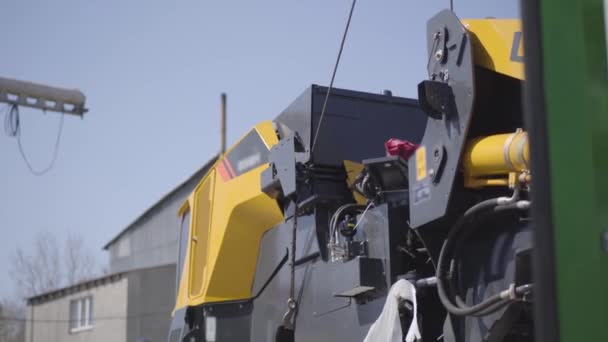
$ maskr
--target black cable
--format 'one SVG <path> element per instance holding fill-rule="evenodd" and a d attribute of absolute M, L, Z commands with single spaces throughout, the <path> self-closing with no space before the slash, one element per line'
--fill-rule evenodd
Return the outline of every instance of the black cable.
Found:
<path fill-rule="evenodd" d="M 505 300 L 497 303 L 489 306 L 485 309 L 470 315 L 470 316 L 479 317 L 486 316 L 494 313 L 504 308 L 512 302 L 509 300 Z M 455 299 L 456 304 L 460 307 L 465 307 L 468 305 L 458 296 L 456 296 Z"/>
<path fill-rule="evenodd" d="M 453 295 L 453 285 L 448 280 L 448 287 L 449 295 L 444 286 L 444 268 L 446 264 L 446 255 L 451 252 L 452 246 L 455 242 L 457 236 L 462 233 L 461 230 L 473 226 L 472 223 L 474 216 L 487 211 L 498 204 L 497 199 L 491 199 L 479 203 L 470 208 L 456 223 L 448 234 L 441 249 L 437 264 L 436 276 L 437 280 L 437 289 L 440 300 L 446 309 L 453 314 L 458 315 L 471 315 L 489 308 L 490 306 L 502 304 L 503 300 L 498 296 L 494 296 L 483 302 L 471 307 L 463 307 L 454 305 L 449 298 Z"/>
<path fill-rule="evenodd" d="M 505 308 L 510 304 L 513 303 L 513 299 L 506 299 L 504 304 L 499 303 L 492 305 L 485 309 L 477 313 L 471 315 L 471 316 L 480 317 L 489 315 L 497 312 Z M 513 289 L 514 293 L 519 296 L 522 296 L 532 291 L 533 287 L 533 284 L 523 284 L 525 285 L 518 286 Z M 455 300 L 459 306 L 466 306 L 466 303 L 458 296 L 456 296 Z"/>
<path fill-rule="evenodd" d="M 295 298 L 295 275 L 296 261 L 297 227 L 297 220 L 299 213 L 299 198 L 297 195 L 293 201 L 294 207 L 292 231 L 290 265 L 290 286 L 289 297 L 287 301 L 287 310 L 283 316 L 281 324 L 276 328 L 274 342 L 293 342 L 295 338 L 295 330 L 299 305 L 298 299 Z"/>
<path fill-rule="evenodd" d="M 455 242 L 455 246 L 452 255 L 456 256 L 459 255 L 464 243 L 479 225 L 477 224 L 470 223 L 469 227 L 472 227 L 461 232 Z M 517 203 L 512 203 L 504 205 L 498 205 L 485 212 L 481 213 L 477 219 L 481 220 L 485 217 L 482 215 L 491 215 L 507 211 L 521 210 Z M 462 273 L 459 269 L 457 272 L 449 271 L 453 275 L 448 284 L 448 290 L 453 297 L 458 307 L 466 308 L 467 305 L 457 292 L 454 283 L 455 276 Z M 470 315 L 478 317 L 490 315 L 504 308 L 513 301 L 511 300 L 507 299 L 501 302 L 491 305 L 487 308 Z M 495 199 L 492 199 L 484 203 L 482 203 L 476 208 L 486 207 L 492 203 Z M 457 262 L 453 257 L 452 262 Z M 467 212 L 471 213 L 471 207 Z"/>
<path fill-rule="evenodd" d="M 487 213 L 492 209 L 497 207 L 499 202 L 497 198 L 492 198 L 478 203 L 467 209 L 461 218 L 450 231 L 441 250 L 449 252 L 453 255 L 459 255 L 461 247 L 464 246 L 462 242 L 467 240 L 469 236 L 474 230 L 470 228 L 476 226 L 475 219 L 480 219 L 482 214 Z M 455 297 L 457 303 L 460 298 L 457 294 L 456 287 L 454 283 L 455 276 L 460 273 L 460 269 L 455 269 L 454 261 L 453 258 L 450 262 L 449 274 L 451 279 L 447 283 L 447 288 L 446 292 L 449 298 Z M 460 225 L 459 221 L 467 220 L 466 224 Z M 449 249 L 446 243 L 449 239 Z M 458 303 L 460 307 L 466 307 L 466 305 L 461 305 Z M 436 263 L 443 262 L 441 259 Z M 437 274 L 437 267 L 434 268 Z M 502 305 L 506 303 L 498 303 Z"/>
<path fill-rule="evenodd" d="M 295 206 L 293 218 L 292 235 L 291 247 L 290 270 L 290 299 L 295 301 L 295 267 L 296 257 L 297 221 L 299 212 L 298 211 L 298 201 L 295 201 Z"/>
<path fill-rule="evenodd" d="M 16 137 L 20 154 L 27 166 L 30 172 L 34 175 L 39 176 L 43 175 L 52 169 L 57 159 L 63 128 L 64 114 L 61 114 L 57 136 L 51 161 L 46 167 L 40 170 L 34 169 L 25 152 L 21 140 L 21 128 L 19 107 L 14 104 L 10 105 L 5 117 L 4 127 L 7 135 L 11 137 Z"/>
<path fill-rule="evenodd" d="M 415 234 L 425 250 L 427 255 L 430 258 L 427 260 L 430 260 L 434 270 L 435 270 L 436 273 L 437 267 L 437 266 L 434 260 L 428 247 L 417 228 L 410 228 Z"/>
<path fill-rule="evenodd" d="M 509 211 L 516 211 L 524 209 L 516 203 L 496 206 L 487 211 L 488 207 L 494 200 L 488 200 L 470 209 L 466 213 L 468 217 L 475 218 L 473 215 L 476 214 L 489 216 L 500 212 Z M 484 316 L 500 310 L 513 301 L 509 298 L 503 298 L 503 300 L 498 301 L 487 301 L 480 303 L 481 310 L 474 310 L 466 315 L 477 316 Z M 459 308 L 463 309 L 467 309 L 469 308 L 459 296 L 452 293 Z M 469 222 L 468 226 L 463 228 L 468 230 L 461 233 L 465 236 L 475 228 L 479 226 Z M 516 292 L 521 293 L 526 291 L 528 285 L 516 288 Z M 453 284 L 448 281 L 448 289 L 453 290 Z M 438 286 L 442 286 L 441 279 L 438 278 Z M 458 315 L 462 315 L 463 313 L 451 312 Z M 446 247 L 445 251 L 450 251 L 450 249 Z M 450 309 L 450 307 L 446 305 L 446 309 Z M 458 232 L 455 228 L 453 231 Z M 443 260 L 441 260 L 442 265 L 443 267 Z M 475 217 L 480 219 L 483 217 Z"/>
<path fill-rule="evenodd" d="M 436 273 L 437 281 L 437 289 L 439 297 L 446 310 L 455 315 L 474 315 L 489 312 L 500 309 L 504 305 L 508 304 L 510 299 L 502 298 L 500 293 L 489 298 L 480 303 L 470 306 L 463 305 L 464 301 L 460 300 L 456 306 L 450 299 L 444 285 L 444 278 L 446 262 L 446 256 L 450 253 L 454 243 L 458 234 L 461 234 L 463 229 L 473 229 L 477 226 L 471 223 L 479 214 L 494 214 L 500 212 L 514 210 L 523 210 L 516 203 L 507 205 L 498 206 L 498 199 L 491 199 L 479 203 L 470 208 L 456 223 L 449 233 L 442 247 L 437 264 L 437 269 Z"/>
<path fill-rule="evenodd" d="M 313 142 L 311 149 L 311 154 L 314 150 L 318 136 L 321 125 L 325 114 L 327 104 L 331 90 L 332 89 L 335 77 L 340 60 L 343 49 L 349 28 L 354 9 L 355 8 L 356 0 L 353 0 L 344 32 L 336 61 L 334 67 L 331 79 L 325 98 L 321 113 L 314 137 Z"/>
<path fill-rule="evenodd" d="M 6 114 L 5 119 L 4 126 L 6 134 L 10 137 L 14 137 L 19 134 L 20 124 L 20 120 L 18 108 L 16 105 L 9 105 L 5 107 Z"/>

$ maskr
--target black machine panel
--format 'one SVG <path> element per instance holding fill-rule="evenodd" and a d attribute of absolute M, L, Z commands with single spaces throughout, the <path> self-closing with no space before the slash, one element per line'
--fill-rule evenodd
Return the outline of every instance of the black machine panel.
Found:
<path fill-rule="evenodd" d="M 315 164 L 329 166 L 341 166 L 344 159 L 360 162 L 365 159 L 377 157 L 385 155 L 384 144 L 388 138 L 397 138 L 417 143 L 422 139 L 427 119 L 415 100 L 395 96 L 332 88 L 323 119 L 320 119 L 327 88 L 321 86 L 311 85 L 275 119 L 279 133 L 283 137 L 294 131 L 298 133 L 308 154 L 307 160 Z M 311 152 L 314 136 L 320 122 L 320 127 L 316 143 L 315 150 Z"/>
<path fill-rule="evenodd" d="M 298 217 L 297 234 L 297 262 L 295 284 L 296 296 L 300 302 L 296 322 L 296 341 L 324 341 L 349 340 L 362 341 L 369 328 L 378 316 L 385 302 L 390 279 L 391 267 L 388 244 L 390 246 L 387 207 L 384 205 L 369 211 L 368 218 L 362 225 L 370 245 L 369 256 L 364 258 L 356 258 L 347 262 L 325 262 L 318 255 L 319 243 L 317 239 L 314 215 Z M 266 341 L 273 340 L 276 329 L 280 323 L 287 307 L 286 302 L 289 295 L 290 279 L 290 268 L 288 262 L 280 270 L 260 295 L 253 302 L 251 341 Z M 261 289 L 284 255 L 291 242 L 293 218 L 269 231 L 263 236 L 254 285 L 254 294 Z M 364 301 L 347 295 L 358 287 L 365 286 L 376 287 L 375 291 L 366 296 Z"/>
<path fill-rule="evenodd" d="M 448 10 L 444 10 L 429 20 L 427 27 L 427 39 L 429 59 L 428 73 L 430 79 L 422 82 L 418 85 L 420 104 L 430 118 L 419 149 L 409 160 L 410 214 L 412 227 L 418 227 L 443 217 L 447 211 L 455 178 L 459 170 L 460 157 L 464 146 L 474 102 L 474 74 L 471 43 L 469 34 L 454 13 Z"/>

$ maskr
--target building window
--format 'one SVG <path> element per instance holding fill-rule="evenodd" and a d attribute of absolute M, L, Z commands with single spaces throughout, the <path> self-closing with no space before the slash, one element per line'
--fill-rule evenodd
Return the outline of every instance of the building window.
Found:
<path fill-rule="evenodd" d="M 83 297 L 84 298 L 75 299 L 70 301 L 70 332 L 74 333 L 80 331 L 90 329 L 93 327 L 93 296 Z"/>
<path fill-rule="evenodd" d="M 130 256 L 131 252 L 130 237 L 130 233 L 128 233 L 121 237 L 120 237 L 114 248 L 116 249 L 116 256 L 117 258 L 121 258 Z"/>

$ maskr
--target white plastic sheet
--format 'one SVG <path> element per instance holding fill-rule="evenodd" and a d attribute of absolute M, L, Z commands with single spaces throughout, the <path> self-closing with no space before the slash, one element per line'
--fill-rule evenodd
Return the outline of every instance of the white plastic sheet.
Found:
<path fill-rule="evenodd" d="M 402 299 L 409 300 L 413 305 L 413 311 L 414 317 L 405 337 L 405 342 L 413 342 L 417 339 L 421 339 L 419 328 L 417 322 L 417 303 L 415 286 L 411 283 L 402 279 L 393 284 L 388 295 L 382 311 L 378 318 L 370 328 L 363 342 L 402 342 L 403 338 L 400 323 L 398 308 L 399 300 Z"/>

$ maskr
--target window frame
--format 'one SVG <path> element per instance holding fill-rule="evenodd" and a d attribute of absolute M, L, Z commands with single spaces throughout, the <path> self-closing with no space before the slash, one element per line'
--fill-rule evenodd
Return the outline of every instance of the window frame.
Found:
<path fill-rule="evenodd" d="M 181 278 L 184 272 L 184 265 L 186 264 L 186 260 L 188 256 L 187 252 L 190 241 L 190 234 L 192 215 L 189 205 L 183 212 L 180 216 L 180 220 L 178 238 L 178 253 L 177 257 L 176 280 L 176 295 L 178 294 L 180 285 Z M 186 231 L 184 233 L 184 227 Z"/>
<path fill-rule="evenodd" d="M 232 177 L 237 177 L 250 171 L 260 166 L 268 163 L 269 153 L 269 148 L 257 129 L 252 129 L 241 138 L 226 154 L 223 160 L 228 162 L 230 168 L 230 172 L 233 173 Z M 238 166 L 244 161 L 246 163 L 242 168 Z M 251 162 L 251 158 L 254 158 L 257 157 L 257 161 Z"/>
<path fill-rule="evenodd" d="M 93 309 L 94 305 L 92 295 L 71 299 L 69 302 L 69 333 L 76 333 L 93 329 L 94 325 L 94 320 Z"/>

